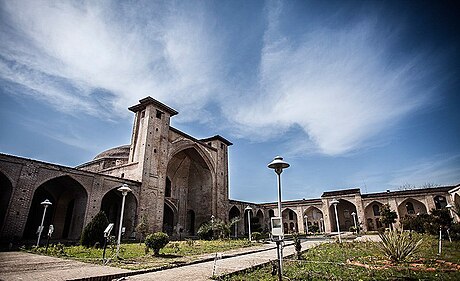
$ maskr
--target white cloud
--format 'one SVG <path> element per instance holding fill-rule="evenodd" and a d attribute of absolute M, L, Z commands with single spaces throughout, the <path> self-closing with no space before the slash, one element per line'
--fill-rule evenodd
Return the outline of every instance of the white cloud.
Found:
<path fill-rule="evenodd" d="M 328 27 L 319 26 L 297 42 L 293 42 L 278 31 L 280 6 L 269 7 L 267 28 L 260 69 L 260 93 L 256 99 L 244 97 L 245 101 L 238 101 L 241 105 L 234 113 L 242 135 L 252 134 L 253 137 L 265 138 L 273 135 L 280 136 L 295 125 L 299 126 L 309 135 L 303 142 L 314 141 L 316 151 L 330 155 L 342 154 L 360 148 L 376 135 L 407 114 L 421 107 L 433 93 L 431 89 L 422 89 L 416 85 L 429 75 L 431 70 L 426 69 L 427 56 L 419 55 L 394 65 L 388 63 L 388 50 L 394 42 L 393 34 L 382 32 L 374 22 L 366 19 L 332 29 Z M 310 148 L 311 144 L 305 143 L 303 147 Z"/>
<path fill-rule="evenodd" d="M 365 19 L 333 29 L 319 26 L 294 40 L 278 31 L 283 9 L 281 2 L 269 2 L 267 9 L 267 26 L 263 39 L 260 64 L 245 72 L 256 71 L 259 79 L 243 90 L 232 82 L 233 77 L 226 77 L 225 58 L 232 60 L 232 54 L 221 54 L 224 35 L 212 29 L 214 20 L 200 4 L 141 3 L 117 6 L 110 2 L 79 1 L 75 2 L 37 1 L 18 1 L 6 1 L 2 7 L 10 25 L 2 27 L 0 77 L 32 90 L 30 94 L 66 112 L 82 112 L 98 116 L 100 103 L 106 107 L 102 117 L 129 114 L 125 108 L 146 95 L 150 95 L 178 109 L 182 113 L 174 120 L 182 122 L 207 122 L 216 117 L 206 109 L 209 104 L 218 104 L 229 125 L 219 124 L 235 136 L 251 139 L 276 138 L 292 128 L 300 128 L 303 132 L 291 143 L 298 143 L 295 149 L 314 151 L 330 155 L 343 154 L 365 146 L 373 137 L 425 103 L 432 89 L 420 89 L 414 85 L 430 73 L 423 67 L 427 58 L 422 54 L 396 64 L 388 64 L 388 49 L 396 39 L 393 34 L 383 31 L 372 21 Z M 109 98 L 99 98 L 98 89 L 111 94 Z"/>

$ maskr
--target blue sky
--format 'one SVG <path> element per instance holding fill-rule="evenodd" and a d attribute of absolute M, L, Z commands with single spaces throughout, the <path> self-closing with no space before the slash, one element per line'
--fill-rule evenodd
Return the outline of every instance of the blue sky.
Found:
<path fill-rule="evenodd" d="M 326 190 L 360 187 L 364 193 L 398 189 L 402 185 L 455 184 L 460 182 L 460 51 L 460 8 L 454 1 L 112 1 L 1 1 L 0 28 L 0 152 L 72 166 L 88 161 L 103 150 L 130 142 L 133 114 L 126 109 L 148 94 L 178 110 L 179 114 L 172 119 L 172 126 L 199 138 L 220 134 L 234 143 L 230 150 L 230 198 L 263 203 L 276 200 L 276 176 L 266 165 L 277 155 L 282 155 L 292 166 L 283 173 L 283 199 L 317 198 Z"/>

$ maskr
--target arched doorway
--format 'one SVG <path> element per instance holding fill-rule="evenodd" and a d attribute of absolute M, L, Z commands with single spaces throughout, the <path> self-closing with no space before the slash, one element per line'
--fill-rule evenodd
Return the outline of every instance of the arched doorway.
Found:
<path fill-rule="evenodd" d="M 174 217 L 175 217 L 173 209 L 167 204 L 165 202 L 164 206 L 163 217 L 163 232 L 164 232 L 171 236 L 174 232 L 175 221 Z"/>
<path fill-rule="evenodd" d="M 349 231 L 349 227 L 354 226 L 354 224 L 352 216 L 352 212 L 357 213 L 356 206 L 352 203 L 349 201 L 342 199 L 340 199 L 338 204 L 337 205 L 337 214 L 338 214 L 340 230 L 343 231 Z M 337 232 L 338 231 L 337 227 L 335 211 L 333 204 L 329 207 L 331 228 L 333 232 Z"/>
<path fill-rule="evenodd" d="M 188 210 L 187 213 L 186 228 L 189 235 L 195 235 L 195 212 L 192 210 Z"/>
<path fill-rule="evenodd" d="M 119 224 L 121 212 L 122 196 L 121 192 L 117 190 L 118 186 L 105 194 L 101 202 L 101 210 L 104 211 L 110 223 L 114 223 L 114 232 L 111 233 L 114 235 L 118 235 Z M 127 238 L 132 236 L 135 229 L 137 218 L 136 216 L 137 212 L 137 201 L 134 195 L 130 191 L 126 196 L 125 201 L 125 205 L 123 217 L 123 227 L 125 227 L 125 233 L 123 237 Z"/>
<path fill-rule="evenodd" d="M 82 231 L 86 211 L 87 199 L 87 193 L 83 186 L 74 179 L 69 176 L 62 176 L 48 181 L 39 186 L 34 193 L 24 233 L 24 238 L 35 238 L 37 229 L 41 222 L 41 218 L 43 213 L 43 207 L 40 203 L 49 198 L 53 205 L 48 207 L 44 225 L 45 229 L 48 229 L 49 225 L 53 223 L 55 231 L 52 238 L 78 240 Z M 48 232 L 44 230 L 44 235 Z"/>
<path fill-rule="evenodd" d="M 240 211 L 237 206 L 232 206 L 232 207 L 229 212 L 229 221 L 231 221 L 238 218 L 241 219 L 241 215 Z M 238 228 L 239 222 L 236 222 L 231 229 L 231 236 L 237 237 L 238 235 Z"/>
<path fill-rule="evenodd" d="M 382 227 L 384 226 L 381 222 L 380 214 L 383 204 L 377 201 L 374 201 L 372 202 L 366 206 L 365 210 L 366 226 L 368 231 L 372 231 L 377 230 Z"/>
<path fill-rule="evenodd" d="M 398 216 L 400 219 L 405 217 L 406 216 L 415 216 L 418 214 L 426 214 L 427 212 L 426 206 L 421 202 L 417 200 L 412 198 L 408 198 L 402 202 L 401 203 L 398 207 Z"/>
<path fill-rule="evenodd" d="M 177 224 L 182 225 L 186 225 L 186 229 L 190 235 L 195 234 L 197 226 L 209 221 L 212 214 L 213 207 L 213 178 L 209 162 L 203 152 L 199 151 L 199 148 L 194 147 L 190 147 L 179 151 L 173 155 L 168 163 L 165 187 L 165 192 L 169 201 L 174 203 L 177 207 L 173 213 L 176 214 L 173 226 Z"/>
<path fill-rule="evenodd" d="M 435 207 L 438 210 L 445 208 L 447 206 L 447 202 L 446 197 L 438 195 L 433 198 L 434 199 Z"/>
<path fill-rule="evenodd" d="M 286 208 L 282 213 L 282 219 L 284 227 L 284 233 L 287 234 L 291 233 L 298 232 L 298 225 L 297 221 L 298 221 L 296 212 L 289 208 Z"/>
<path fill-rule="evenodd" d="M 307 223 L 309 227 L 309 231 L 312 231 L 310 226 L 314 226 L 313 225 L 317 227 L 317 230 L 321 232 L 323 229 L 322 221 L 323 217 L 323 214 L 321 210 L 316 207 L 312 206 L 311 206 L 306 209 L 304 213 L 304 217 L 307 216 L 306 222 L 305 220 L 304 223 Z"/>
<path fill-rule="evenodd" d="M 267 229 L 269 229 L 268 228 L 264 220 L 264 215 L 262 211 L 262 210 L 259 209 L 256 214 L 257 221 L 259 225 L 259 228 L 255 230 L 261 232 Z"/>
<path fill-rule="evenodd" d="M 10 181 L 7 177 L 7 176 L 0 172 L 0 234 L 6 219 L 6 215 L 10 201 L 12 193 L 12 185 Z"/>

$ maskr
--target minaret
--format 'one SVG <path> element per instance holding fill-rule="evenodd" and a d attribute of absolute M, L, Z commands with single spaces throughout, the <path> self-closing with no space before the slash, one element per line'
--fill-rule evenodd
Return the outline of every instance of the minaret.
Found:
<path fill-rule="evenodd" d="M 149 224 L 152 231 L 161 231 L 162 225 L 165 183 L 168 154 L 168 137 L 170 125 L 170 118 L 179 112 L 150 97 L 139 100 L 139 104 L 128 108 L 135 113 L 135 117 L 131 142 L 130 153 L 128 163 L 137 163 L 135 170 L 135 175 L 133 179 L 142 182 L 138 208 L 139 212 L 139 216 L 146 215 L 148 218 Z"/>

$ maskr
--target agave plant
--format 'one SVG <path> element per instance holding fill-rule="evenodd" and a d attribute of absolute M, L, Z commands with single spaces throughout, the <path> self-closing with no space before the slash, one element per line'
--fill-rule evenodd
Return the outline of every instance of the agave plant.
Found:
<path fill-rule="evenodd" d="M 381 242 L 379 243 L 379 247 L 382 252 L 391 262 L 396 263 L 404 262 L 406 259 L 416 253 L 423 239 L 418 239 L 411 236 L 409 232 L 400 233 L 395 231 L 385 233 L 380 233 Z"/>

